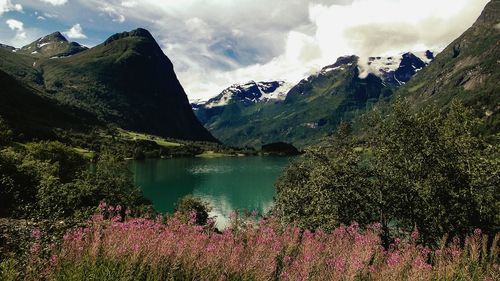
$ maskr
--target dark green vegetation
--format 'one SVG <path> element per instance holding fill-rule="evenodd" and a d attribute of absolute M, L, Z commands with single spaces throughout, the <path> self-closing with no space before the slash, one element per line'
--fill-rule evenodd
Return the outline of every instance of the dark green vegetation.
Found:
<path fill-rule="evenodd" d="M 133 184 L 125 162 L 109 153 L 101 152 L 93 168 L 89 170 L 89 161 L 82 156 L 78 151 L 59 142 L 40 142 L 1 148 L 0 153 L 0 176 L 2 205 L 0 209 L 0 217 L 25 218 L 35 218 L 40 220 L 76 217 L 84 219 L 94 211 L 99 202 L 103 200 L 131 207 L 145 204 L 149 204 Z"/>
<path fill-rule="evenodd" d="M 41 92 L 31 87 L 24 85 L 4 72 L 0 70 L 0 84 L 2 89 L 0 92 L 0 115 L 8 123 L 19 140 L 28 140 L 36 138 L 41 139 L 57 139 L 57 133 L 53 128 L 58 128 L 65 131 L 73 130 L 85 133 L 90 130 L 91 126 L 99 126 L 100 122 L 89 113 L 70 106 L 63 106 L 58 102 L 48 97 L 43 96 Z"/>
<path fill-rule="evenodd" d="M 124 129 L 166 137 L 186 140 L 215 142 L 216 140 L 206 131 L 193 114 L 185 93 L 174 72 L 172 63 L 164 54 L 150 33 L 142 28 L 112 36 L 102 44 L 90 49 L 78 48 L 73 44 L 68 42 L 58 33 L 47 36 L 15 52 L 6 48 L 0 48 L 0 69 L 25 84 L 24 88 L 38 96 L 50 97 L 67 107 L 75 107 L 102 122 L 108 124 L 113 124 Z M 22 108 L 22 104 L 17 104 L 16 110 L 28 115 L 24 118 L 36 119 L 36 116 L 30 116 L 29 111 Z M 2 87 L 18 87 L 3 79 Z M 42 46 L 37 53 L 28 52 L 38 46 Z"/>
<path fill-rule="evenodd" d="M 500 52 L 500 22 L 499 18 L 500 10 L 500 1 L 492 0 L 487 5 L 479 18 L 473 26 L 441 52 L 429 66 L 424 69 L 405 86 L 399 92 L 411 98 L 411 102 L 417 106 L 428 104 L 436 104 L 440 107 L 448 107 L 454 98 L 461 100 L 467 105 L 473 107 L 477 116 L 485 119 L 485 130 L 490 133 L 500 133 L 500 97 L 499 88 L 500 74 L 499 70 Z"/>
<path fill-rule="evenodd" d="M 400 231 L 409 232 L 417 226 L 425 243 L 437 243 L 447 232 L 451 237 L 472 232 L 477 227 L 494 234 L 500 230 L 500 189 L 500 145 L 487 143 L 477 131 L 481 121 L 473 117 L 471 111 L 458 103 L 453 103 L 448 112 L 443 113 L 436 108 L 427 108 L 415 113 L 411 111 L 408 102 L 398 99 L 387 117 L 373 112 L 370 122 L 373 128 L 370 132 L 370 142 L 364 142 L 352 135 L 349 124 L 341 125 L 335 136 L 321 144 L 308 150 L 302 159 L 293 163 L 285 172 L 277 184 L 276 214 L 286 223 L 298 222 L 302 228 L 331 230 L 342 224 L 349 224 L 354 221 L 364 225 L 380 221 L 386 238 Z"/>
<path fill-rule="evenodd" d="M 281 142 L 276 142 L 278 143 L 274 143 L 263 145 L 261 150 L 264 155 L 271 155 L 286 156 L 290 156 L 299 155 L 300 151 L 292 145 L 287 143 Z"/>
<path fill-rule="evenodd" d="M 209 213 L 211 209 L 209 203 L 199 198 L 195 197 L 191 195 L 187 195 L 179 199 L 176 204 L 175 208 L 175 212 L 186 222 L 191 220 L 195 220 L 193 222 L 198 225 L 206 225 L 209 218 Z"/>
<path fill-rule="evenodd" d="M 392 94 L 391 88 L 387 88 L 379 77 L 372 74 L 363 79 L 359 78 L 358 61 L 356 56 L 340 58 L 335 64 L 327 67 L 317 74 L 303 80 L 291 90 L 284 101 L 280 102 L 257 103 L 250 106 L 244 103 L 232 100 L 225 107 L 199 108 L 196 113 L 208 129 L 222 141 L 230 145 L 259 147 L 263 144 L 281 141 L 289 142 L 299 147 L 314 143 L 333 132 L 339 123 L 343 120 L 351 120 L 370 109 L 378 101 L 384 99 Z"/>

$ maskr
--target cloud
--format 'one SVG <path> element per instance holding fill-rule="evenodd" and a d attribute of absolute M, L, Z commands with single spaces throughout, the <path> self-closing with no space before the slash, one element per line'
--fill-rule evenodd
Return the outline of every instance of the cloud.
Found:
<path fill-rule="evenodd" d="M 63 32 L 68 38 L 73 39 L 84 39 L 88 37 L 83 33 L 83 29 L 80 24 L 74 24 L 69 30 L 65 32 Z"/>
<path fill-rule="evenodd" d="M 54 6 L 58 6 L 66 4 L 69 1 L 65 0 L 40 0 L 40 1 L 50 4 Z"/>
<path fill-rule="evenodd" d="M 310 5 L 310 17 L 317 27 L 315 39 L 321 50 L 322 58 L 332 60 L 336 57 L 347 54 L 355 54 L 364 59 L 368 56 L 391 54 L 407 51 L 413 51 L 429 49 L 436 50 L 441 50 L 462 33 L 476 20 L 485 5 L 490 0 L 443 0 L 439 1 L 429 0 L 412 1 L 408 0 L 386 0 L 382 1 L 356 0 L 350 5 L 340 6 Z"/>
<path fill-rule="evenodd" d="M 22 31 L 24 30 L 24 26 L 23 22 L 13 19 L 9 19 L 7 20 L 6 21 L 7 26 L 8 25 L 11 30 L 16 31 Z"/>
<path fill-rule="evenodd" d="M 44 12 L 44 17 L 49 18 L 58 18 L 58 15 L 57 14 L 45 13 Z"/>
<path fill-rule="evenodd" d="M 105 3 L 103 3 L 101 7 L 99 9 L 104 12 L 108 14 L 108 16 L 112 18 L 112 21 L 122 23 L 126 20 L 124 15 L 118 12 L 118 9 L 110 5 L 108 5 Z M 126 3 L 128 3 L 123 6 L 126 7 L 131 8 L 130 3 L 126 2 Z"/>
<path fill-rule="evenodd" d="M 0 0 L 0 16 L 4 13 L 12 11 L 22 12 L 23 10 L 23 6 L 20 4 L 13 4 L 11 0 Z"/>
<path fill-rule="evenodd" d="M 392 54 L 405 51 L 443 48 L 473 23 L 488 0 L 381 0 L 377 1 L 369 0 L 293 0 L 247 0 L 233 1 L 177 0 L 167 1 L 145 0 L 110 0 L 105 3 L 95 0 L 86 0 L 84 5 L 104 11 L 114 18 L 118 15 L 152 29 L 161 46 L 173 62 L 177 73 L 190 98 L 207 98 L 217 94 L 228 85 L 252 80 L 286 79 L 295 82 L 326 65 L 335 61 L 338 56 L 356 54 L 363 57 L 374 55 Z"/>
<path fill-rule="evenodd" d="M 24 30 L 24 23 L 20 21 L 13 19 L 10 19 L 6 20 L 6 23 L 10 29 L 16 32 L 15 39 L 13 40 L 20 41 L 26 40 L 27 36 L 26 32 Z"/>
<path fill-rule="evenodd" d="M 272 0 L 170 0 L 166 1 L 150 0 L 73 0 L 62 6 L 46 8 L 39 0 L 23 0 L 23 5 L 40 11 L 59 14 L 58 22 L 68 24 L 76 22 L 85 23 L 85 27 L 95 34 L 101 34 L 103 40 L 110 34 L 137 27 L 144 27 L 150 30 L 173 63 L 179 79 L 192 99 L 207 99 L 234 83 L 241 83 L 250 80 L 273 80 L 282 79 L 295 82 L 326 65 L 333 63 L 339 56 L 353 54 L 363 57 L 375 55 L 388 55 L 406 51 L 431 49 L 440 50 L 467 29 L 479 15 L 488 0 Z"/>
<path fill-rule="evenodd" d="M 132 0 L 128 0 L 130 1 L 122 1 L 121 4 L 123 7 L 131 8 L 136 6 L 137 4 L 137 2 Z"/>

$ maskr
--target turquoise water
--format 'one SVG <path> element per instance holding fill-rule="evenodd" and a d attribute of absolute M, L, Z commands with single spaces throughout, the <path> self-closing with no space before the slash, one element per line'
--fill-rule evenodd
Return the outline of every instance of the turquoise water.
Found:
<path fill-rule="evenodd" d="M 229 215 L 235 210 L 246 210 L 264 213 L 272 207 L 273 199 L 275 192 L 274 183 L 289 162 L 290 158 L 276 157 L 227 157 L 211 159 L 194 158 L 178 159 L 159 159 L 139 161 L 133 161 L 130 166 L 133 173 L 135 182 L 143 191 L 144 195 L 152 201 L 156 210 L 166 213 L 171 213 L 174 209 L 174 204 L 178 198 L 191 194 L 202 198 L 210 203 L 213 208 L 211 215 L 216 216 L 217 226 L 223 226 L 227 223 Z"/>

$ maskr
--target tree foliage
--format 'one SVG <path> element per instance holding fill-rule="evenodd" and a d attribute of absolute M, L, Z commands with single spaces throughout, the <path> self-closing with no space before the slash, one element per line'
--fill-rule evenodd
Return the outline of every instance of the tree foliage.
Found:
<path fill-rule="evenodd" d="M 79 215 L 85 217 L 92 212 L 101 200 L 124 206 L 133 207 L 150 203 L 143 198 L 139 189 L 133 184 L 131 175 L 125 161 L 107 152 L 101 153 L 95 165 L 95 169 L 90 169 L 90 162 L 72 148 L 58 142 L 41 142 L 37 143 L 29 143 L 17 148 L 10 147 L 0 151 L 0 194 L 2 201 L 0 208 L 0 216 L 27 217 L 43 219 L 54 219 Z"/>
<path fill-rule="evenodd" d="M 443 234 L 460 235 L 471 232 L 478 227 L 490 232 L 499 231 L 500 197 L 500 163 L 499 146 L 486 143 L 475 131 L 481 121 L 474 118 L 471 111 L 456 102 L 444 113 L 430 107 L 416 113 L 412 112 L 406 100 L 397 99 L 389 115 L 373 114 L 370 119 L 373 128 L 369 142 L 361 143 L 349 134 L 348 127 L 342 125 L 336 135 L 326 143 L 309 150 L 303 158 L 290 165 L 277 184 L 276 213 L 286 222 L 296 222 L 301 226 L 310 229 L 321 228 L 329 230 L 340 224 L 348 224 L 354 221 L 364 224 L 380 221 L 386 231 L 410 231 L 417 226 L 424 240 L 431 243 L 441 238 Z"/>

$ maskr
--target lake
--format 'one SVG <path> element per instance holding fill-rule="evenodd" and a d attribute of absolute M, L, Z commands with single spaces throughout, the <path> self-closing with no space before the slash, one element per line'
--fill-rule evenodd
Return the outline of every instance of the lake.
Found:
<path fill-rule="evenodd" d="M 211 215 L 216 216 L 217 226 L 223 227 L 227 224 L 229 215 L 235 210 L 247 210 L 263 213 L 269 210 L 272 206 L 275 193 L 274 183 L 291 159 L 284 157 L 224 157 L 211 159 L 197 158 L 167 159 L 152 159 L 140 161 L 132 161 L 129 166 L 134 175 L 134 181 L 142 189 L 145 196 L 152 201 L 156 210 L 165 213 L 172 213 L 174 209 L 174 204 L 179 198 L 189 194 L 200 197 L 210 203 L 213 208 Z"/>

